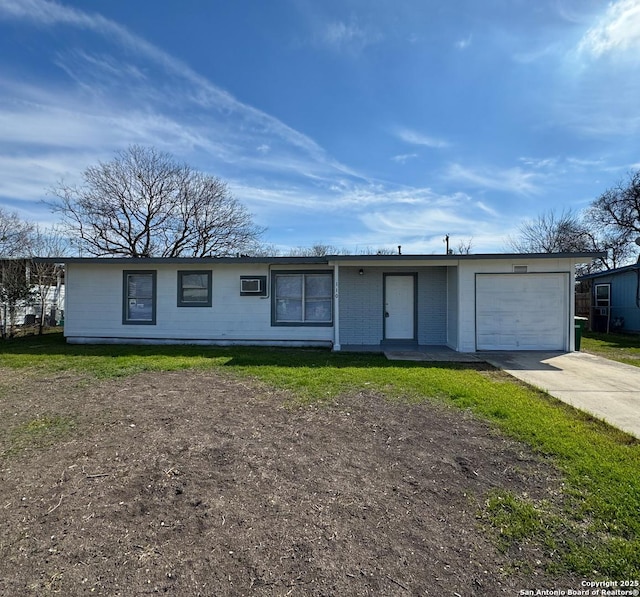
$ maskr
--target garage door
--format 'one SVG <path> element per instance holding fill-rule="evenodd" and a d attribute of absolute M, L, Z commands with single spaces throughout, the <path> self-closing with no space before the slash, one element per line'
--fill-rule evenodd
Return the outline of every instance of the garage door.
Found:
<path fill-rule="evenodd" d="M 568 316 L 569 312 L 568 289 L 568 274 L 558 273 L 546 274 L 476 274 L 476 350 L 568 350 Z"/>

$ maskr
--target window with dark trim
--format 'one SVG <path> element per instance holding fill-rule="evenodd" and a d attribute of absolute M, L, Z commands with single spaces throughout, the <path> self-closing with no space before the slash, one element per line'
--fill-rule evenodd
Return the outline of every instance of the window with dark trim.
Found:
<path fill-rule="evenodd" d="M 333 277 L 332 272 L 307 271 L 309 272 L 273 272 L 272 279 L 272 325 L 309 326 L 331 326 L 333 321 Z"/>
<path fill-rule="evenodd" d="M 156 301 L 157 297 L 156 270 L 148 271 L 123 271 L 123 324 L 156 325 Z"/>
<path fill-rule="evenodd" d="M 594 303 L 596 307 L 602 308 L 606 308 L 610 307 L 611 303 L 611 283 L 603 283 L 601 284 L 596 284 L 594 288 Z"/>
<path fill-rule="evenodd" d="M 178 271 L 178 296 L 177 303 L 178 307 L 212 307 L 212 271 L 195 270 L 193 271 Z"/>

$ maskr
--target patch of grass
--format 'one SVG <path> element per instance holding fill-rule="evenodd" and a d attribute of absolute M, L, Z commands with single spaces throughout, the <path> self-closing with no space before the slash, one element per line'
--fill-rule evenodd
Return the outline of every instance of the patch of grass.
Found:
<path fill-rule="evenodd" d="M 503 548 L 507 548 L 514 542 L 519 542 L 538 535 L 545 530 L 544 514 L 532 503 L 508 491 L 500 490 L 494 490 L 488 497 L 486 501 L 486 514 L 492 525 L 498 530 Z"/>
<path fill-rule="evenodd" d="M 167 371 L 215 368 L 258 379 L 267 384 L 290 391 L 298 404 L 331 401 L 340 394 L 363 391 L 383 393 L 391 399 L 419 402 L 435 399 L 455 407 L 469 410 L 492 422 L 506 434 L 529 445 L 555 465 L 564 475 L 565 506 L 554 511 L 525 497 L 495 494 L 489 497 L 483 516 L 491 522 L 502 544 L 535 543 L 554 556 L 561 566 L 580 574 L 613 579 L 640 578 L 640 442 L 633 438 L 501 373 L 481 365 L 388 361 L 381 355 L 332 353 L 325 350 L 262 349 L 238 347 L 221 348 L 196 346 L 100 346 L 66 345 L 61 337 L 53 335 L 12 341 L 0 344 L 0 367 L 25 368 L 45 372 L 72 370 L 100 378 L 121 377 L 144 371 Z M 628 344 L 624 349 L 634 351 L 635 347 Z"/>
<path fill-rule="evenodd" d="M 69 436 L 76 427 L 75 421 L 69 417 L 43 415 L 33 419 L 22 423 L 13 428 L 8 432 L 7 443 L 7 448 L 1 453 L 4 457 L 16 454 L 27 449 L 37 449 L 50 445 L 58 439 Z"/>
<path fill-rule="evenodd" d="M 18 369 L 26 368 L 48 372 L 54 372 L 71 370 L 100 378 L 111 378 L 124 377 L 146 371 L 171 371 L 195 368 L 206 368 L 223 364 L 232 357 L 207 347 L 187 346 L 145 346 L 123 345 L 70 345 L 66 343 L 61 333 L 7 340 L 0 343 L 0 366 Z"/>
<path fill-rule="evenodd" d="M 586 332 L 582 339 L 581 350 L 607 358 L 628 364 L 640 367 L 640 334 L 608 334 L 592 332 Z"/>
<path fill-rule="evenodd" d="M 606 550 L 598 545 L 597 541 L 589 540 L 581 542 L 572 542 L 566 551 L 565 560 L 568 568 L 580 575 L 587 577 L 592 576 L 594 571 L 606 570 L 606 574 L 601 573 L 607 580 L 638 579 L 637 569 L 629 563 L 637 562 L 640 543 L 637 539 L 633 540 L 626 540 L 614 538 L 606 541 Z"/>

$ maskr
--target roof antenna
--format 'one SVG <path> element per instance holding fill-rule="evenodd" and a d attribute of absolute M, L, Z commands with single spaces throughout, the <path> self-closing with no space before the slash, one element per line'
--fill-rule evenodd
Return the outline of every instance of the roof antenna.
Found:
<path fill-rule="evenodd" d="M 398 245 L 398 254 L 401 255 L 402 255 L 401 249 L 401 245 Z"/>

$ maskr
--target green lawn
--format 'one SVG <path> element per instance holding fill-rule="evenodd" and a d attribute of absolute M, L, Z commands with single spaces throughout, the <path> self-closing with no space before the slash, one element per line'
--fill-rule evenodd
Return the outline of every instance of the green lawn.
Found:
<path fill-rule="evenodd" d="M 564 506 L 534 501 L 529 497 L 496 492 L 489 497 L 478 516 L 481 524 L 487 524 L 504 549 L 516 548 L 523 542 L 535 543 L 549 554 L 553 553 L 558 565 L 586 577 L 616 580 L 640 578 L 640 442 L 500 373 L 474 365 L 388 361 L 380 355 L 331 353 L 324 350 L 305 350 L 176 346 L 67 346 L 60 335 L 55 335 L 22 339 L 0 343 L 0 367 L 28 370 L 45 374 L 68 370 L 99 378 L 122 378 L 141 371 L 172 371 L 184 369 L 218 369 L 234 375 L 254 377 L 277 388 L 290 390 L 293 407 L 332 400 L 341 394 L 364 389 L 383 393 L 391 399 L 418 402 L 437 400 L 458 408 L 467 409 L 492 422 L 506 434 L 528 444 L 536 451 L 546 456 L 564 474 Z M 589 337 L 584 347 L 590 347 L 600 339 Z M 625 346 L 624 350 L 633 354 L 634 346 Z"/>
<path fill-rule="evenodd" d="M 587 332 L 582 339 L 581 350 L 607 358 L 640 367 L 640 334 L 608 334 L 592 332 Z"/>

